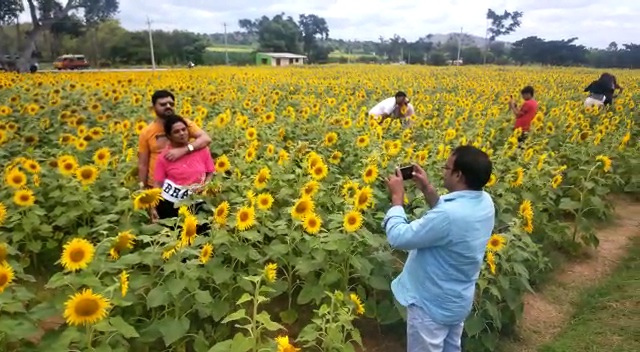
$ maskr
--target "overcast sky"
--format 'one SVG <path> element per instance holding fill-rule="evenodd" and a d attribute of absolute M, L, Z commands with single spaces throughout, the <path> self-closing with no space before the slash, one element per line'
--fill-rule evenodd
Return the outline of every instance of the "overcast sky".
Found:
<path fill-rule="evenodd" d="M 589 46 L 605 47 L 612 41 L 619 43 L 640 42 L 640 0 L 620 0 L 608 2 L 593 2 L 582 0 L 446 0 L 430 1 L 402 0 L 220 0 L 120 0 L 120 12 L 117 16 L 126 29 L 146 29 L 146 16 L 150 17 L 155 29 L 181 29 L 204 33 L 222 32 L 225 21 L 230 31 L 239 30 L 238 20 L 244 18 L 256 18 L 265 14 L 270 16 L 282 12 L 297 18 L 299 13 L 316 14 L 325 18 L 329 25 L 331 38 L 344 39 L 377 40 L 379 36 L 390 37 L 397 34 L 410 40 L 432 33 L 443 33 L 458 32 L 462 26 L 465 33 L 484 36 L 486 25 L 485 15 L 488 7 L 500 12 L 505 9 L 524 11 L 522 27 L 515 33 L 503 39 L 513 41 L 527 36 L 536 35 L 545 39 L 564 39 L 579 36 L 579 43 Z"/>

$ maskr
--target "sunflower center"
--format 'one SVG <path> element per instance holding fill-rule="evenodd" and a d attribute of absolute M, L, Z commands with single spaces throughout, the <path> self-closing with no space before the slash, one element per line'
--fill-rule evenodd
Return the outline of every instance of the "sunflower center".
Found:
<path fill-rule="evenodd" d="M 241 212 L 239 217 L 241 222 L 245 222 L 249 220 L 249 216 L 248 212 L 244 211 L 245 212 Z"/>
<path fill-rule="evenodd" d="M 65 170 L 69 171 L 73 169 L 73 164 L 69 163 L 65 163 L 63 166 Z"/>
<path fill-rule="evenodd" d="M 81 177 L 84 179 L 91 179 L 93 176 L 93 171 L 89 169 L 85 170 L 84 169 L 81 173 Z"/>
<path fill-rule="evenodd" d="M 99 303 L 94 299 L 89 299 L 85 298 L 78 301 L 75 307 L 74 312 L 79 316 L 83 317 L 87 317 L 91 316 L 95 314 L 99 311 L 100 307 Z"/>
<path fill-rule="evenodd" d="M 358 197 L 358 203 L 361 204 L 366 204 L 368 201 L 368 197 L 365 193 L 361 193 Z"/>
<path fill-rule="evenodd" d="M 0 287 L 1 287 L 5 286 L 8 282 L 9 280 L 8 275 L 5 273 L 0 273 Z"/>
<path fill-rule="evenodd" d="M 371 177 L 373 173 L 373 170 L 372 169 L 368 169 L 366 172 L 366 177 Z"/>
<path fill-rule="evenodd" d="M 309 227 L 314 228 L 317 226 L 317 222 L 314 218 L 310 218 L 312 219 L 309 219 L 308 224 Z"/>
<path fill-rule="evenodd" d="M 29 195 L 23 193 L 22 195 L 21 193 L 19 197 L 20 201 L 24 202 L 28 202 L 30 199 Z"/>
<path fill-rule="evenodd" d="M 350 216 L 348 219 L 348 224 L 351 225 L 355 225 L 357 222 L 357 220 L 355 216 Z"/>
<path fill-rule="evenodd" d="M 14 175 L 12 179 L 12 182 L 16 184 L 21 184 L 23 181 L 23 177 L 20 175 Z"/>
<path fill-rule="evenodd" d="M 72 262 L 77 263 L 82 261 L 85 257 L 85 253 L 84 249 L 80 248 L 76 248 L 78 249 L 74 249 L 70 252 L 69 257 L 70 258 Z"/>
<path fill-rule="evenodd" d="M 296 206 L 295 211 L 300 214 L 301 214 L 306 212 L 307 210 L 308 209 L 306 204 L 304 203 L 300 203 Z"/>

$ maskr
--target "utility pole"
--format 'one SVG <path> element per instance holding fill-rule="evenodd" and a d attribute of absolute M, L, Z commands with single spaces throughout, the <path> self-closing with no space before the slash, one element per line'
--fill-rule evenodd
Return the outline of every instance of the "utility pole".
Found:
<path fill-rule="evenodd" d="M 228 49 L 227 40 L 227 24 L 226 22 L 222 25 L 224 25 L 224 37 L 225 55 L 225 61 L 226 65 L 229 65 Z"/>
<path fill-rule="evenodd" d="M 460 36 L 459 34 L 458 41 L 458 47 L 457 58 L 458 64 L 460 63 L 461 51 L 461 45 L 463 33 L 463 29 L 461 26 Z"/>
<path fill-rule="evenodd" d="M 151 22 L 148 16 L 147 17 L 147 22 L 149 38 L 150 50 L 152 64 L 152 68 L 155 72 L 156 68 L 155 58 L 154 51 L 153 39 L 151 27 Z"/>

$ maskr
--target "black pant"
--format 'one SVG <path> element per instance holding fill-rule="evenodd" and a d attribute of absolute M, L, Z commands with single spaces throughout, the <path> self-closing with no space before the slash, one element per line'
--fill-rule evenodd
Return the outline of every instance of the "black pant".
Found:
<path fill-rule="evenodd" d="M 524 144 L 528 137 L 528 133 L 526 132 L 522 132 L 522 133 L 518 138 L 518 144 L 521 148 L 523 144 Z"/>
<path fill-rule="evenodd" d="M 609 94 L 605 94 L 605 96 L 604 105 L 607 106 L 611 105 L 613 101 L 613 93 Z"/>
<path fill-rule="evenodd" d="M 165 219 L 174 218 L 178 217 L 179 213 L 179 208 L 175 206 L 172 202 L 162 199 L 156 208 L 159 219 Z M 206 212 L 205 206 L 205 202 L 200 202 L 189 206 L 190 213 L 194 214 L 201 212 Z M 209 222 L 205 222 L 197 225 L 197 235 L 209 235 L 210 226 Z"/>

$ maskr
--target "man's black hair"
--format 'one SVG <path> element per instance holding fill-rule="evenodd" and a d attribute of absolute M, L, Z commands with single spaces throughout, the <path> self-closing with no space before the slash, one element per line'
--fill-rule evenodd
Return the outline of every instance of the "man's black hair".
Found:
<path fill-rule="evenodd" d="M 473 146 L 459 146 L 451 153 L 455 157 L 452 169 L 451 171 L 458 171 L 464 176 L 465 184 L 469 189 L 478 191 L 483 189 L 490 179 L 492 172 L 492 163 L 488 155 L 481 150 Z"/>
<path fill-rule="evenodd" d="M 534 88 L 531 86 L 526 86 L 521 90 L 521 94 L 531 94 L 529 95 L 534 96 Z"/>
<path fill-rule="evenodd" d="M 158 90 L 154 92 L 152 96 L 152 105 L 155 105 L 158 100 L 161 99 L 170 97 L 171 99 L 175 101 L 175 96 L 170 91 L 166 90 Z"/>
<path fill-rule="evenodd" d="M 406 99 L 407 95 L 406 93 L 402 91 L 398 91 L 395 95 L 395 98 L 404 97 L 405 97 Z"/>
<path fill-rule="evenodd" d="M 166 116 L 164 119 L 164 128 L 165 134 L 168 139 L 171 134 L 172 128 L 174 124 L 182 122 L 187 128 L 189 126 L 188 125 L 185 119 L 178 115 L 172 114 L 173 115 Z"/>

